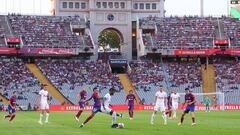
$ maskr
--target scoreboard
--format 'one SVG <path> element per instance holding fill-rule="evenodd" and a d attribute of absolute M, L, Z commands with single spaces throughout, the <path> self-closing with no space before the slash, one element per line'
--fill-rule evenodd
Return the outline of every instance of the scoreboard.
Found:
<path fill-rule="evenodd" d="M 231 0 L 231 4 L 240 4 L 240 0 Z"/>

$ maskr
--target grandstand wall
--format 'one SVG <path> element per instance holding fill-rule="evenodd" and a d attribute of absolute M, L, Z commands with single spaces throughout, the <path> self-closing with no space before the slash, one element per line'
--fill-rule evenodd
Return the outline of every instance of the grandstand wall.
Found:
<path fill-rule="evenodd" d="M 90 20 L 90 28 L 94 42 L 97 46 L 99 34 L 105 29 L 113 28 L 121 32 L 123 36 L 124 41 L 121 46 L 121 51 L 127 59 L 132 59 L 132 21 L 136 21 L 138 18 L 145 17 L 149 16 L 164 17 L 165 12 L 164 7 L 164 0 L 140 0 L 142 1 L 136 0 L 119 0 L 121 1 L 111 0 L 104 1 L 98 0 L 75 0 L 74 2 L 70 0 L 54 0 L 53 4 L 54 6 L 52 7 L 56 16 L 69 16 L 78 15 L 82 17 L 86 18 Z M 76 3 L 81 7 L 76 8 Z"/>

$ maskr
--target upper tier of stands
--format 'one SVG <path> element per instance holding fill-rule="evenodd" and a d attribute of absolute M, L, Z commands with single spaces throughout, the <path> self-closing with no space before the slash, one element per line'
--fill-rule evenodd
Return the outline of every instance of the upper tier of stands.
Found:
<path fill-rule="evenodd" d="M 152 46 L 156 48 L 165 49 L 204 49 L 213 47 L 213 40 L 216 35 L 218 30 L 218 25 L 223 26 L 223 31 L 220 31 L 221 35 L 230 39 L 231 46 L 240 46 L 240 20 L 226 17 L 217 18 L 211 17 L 207 17 L 203 18 L 199 17 L 170 17 L 162 18 L 150 17 L 140 19 L 140 28 L 154 28 L 156 32 L 149 34 L 143 34 L 143 41 L 146 46 Z M 76 48 L 88 46 L 89 47 L 93 47 L 93 44 L 90 39 L 90 36 L 86 34 L 84 35 L 77 35 L 73 33 L 71 29 L 70 24 L 80 24 L 83 22 L 81 17 L 75 16 L 72 17 L 68 16 L 34 16 L 12 15 L 7 16 L 10 28 L 12 31 L 14 36 L 18 36 L 22 37 L 23 42 L 25 46 L 29 47 L 33 47 L 64 48 Z M 5 35 L 4 29 L 0 23 L 0 39 Z M 1 45 L 5 45 L 3 44 L 0 42 Z M 4 16 L 3 21 L 4 23 Z"/>
<path fill-rule="evenodd" d="M 240 44 L 240 21 L 239 19 L 229 18 L 223 18 L 222 21 L 224 25 L 224 34 L 226 34 L 230 40 L 231 46 L 238 46 L 239 48 Z"/>
<path fill-rule="evenodd" d="M 226 37 L 230 39 L 231 46 L 240 46 L 240 21 L 236 19 L 227 18 L 227 17 L 218 18 L 208 17 L 204 18 L 196 17 L 174 17 L 164 18 L 148 17 L 146 18 L 140 19 L 140 27 L 144 28 L 148 25 L 151 26 L 155 26 L 155 33 L 147 34 L 143 34 L 143 41 L 145 46 L 152 46 L 156 48 L 163 49 L 207 49 L 213 47 L 213 40 L 216 35 L 218 28 L 219 23 L 222 23 L 224 27 L 224 31 L 220 34 L 224 35 L 228 35 Z"/>
<path fill-rule="evenodd" d="M 5 32 L 3 27 L 0 23 L 0 46 L 4 46 L 5 45 L 4 40 L 5 36 Z"/>
<path fill-rule="evenodd" d="M 77 35 L 71 31 L 70 23 L 75 24 L 80 23 L 81 19 L 77 16 L 72 17 L 54 16 L 33 16 L 13 15 L 9 15 L 8 18 L 12 31 L 15 36 L 19 36 L 22 37 L 23 42 L 26 47 L 55 48 L 78 48 L 86 46 L 91 47 L 94 45 L 90 42 L 85 42 L 85 39 L 89 40 L 89 35 Z"/>

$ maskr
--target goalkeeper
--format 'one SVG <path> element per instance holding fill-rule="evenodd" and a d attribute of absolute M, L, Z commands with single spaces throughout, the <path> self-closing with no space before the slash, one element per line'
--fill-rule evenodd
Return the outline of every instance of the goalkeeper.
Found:
<path fill-rule="evenodd" d="M 210 112 L 210 107 L 211 101 L 208 95 L 204 100 L 204 103 L 206 107 L 206 112 Z"/>

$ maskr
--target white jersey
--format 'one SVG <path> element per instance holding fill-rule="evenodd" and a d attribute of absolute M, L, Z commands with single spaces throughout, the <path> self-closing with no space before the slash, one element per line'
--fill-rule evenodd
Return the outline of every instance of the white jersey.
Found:
<path fill-rule="evenodd" d="M 172 104 L 178 104 L 179 98 L 180 97 L 178 93 L 174 94 L 173 92 L 171 95 L 172 100 Z"/>
<path fill-rule="evenodd" d="M 108 107 L 111 101 L 111 96 L 108 92 L 104 97 L 104 101 L 102 102 L 104 102 L 104 106 L 107 107 Z"/>
<path fill-rule="evenodd" d="M 156 103 L 156 105 L 159 105 L 164 106 L 165 104 L 165 100 L 167 96 L 167 93 L 163 91 L 163 92 L 158 91 L 157 93 L 156 91 L 155 97 L 157 98 Z"/>
<path fill-rule="evenodd" d="M 48 99 L 47 101 L 48 97 L 48 91 L 42 90 L 40 90 L 39 95 L 41 96 L 40 103 L 47 103 Z"/>

